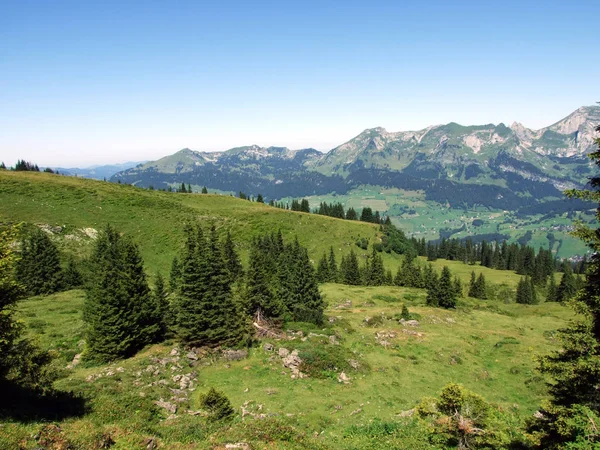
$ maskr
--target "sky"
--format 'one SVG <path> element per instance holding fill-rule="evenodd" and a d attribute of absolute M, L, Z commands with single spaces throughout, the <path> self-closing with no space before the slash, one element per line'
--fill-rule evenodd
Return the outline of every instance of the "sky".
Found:
<path fill-rule="evenodd" d="M 244 145 L 311 147 L 326 151 L 354 137 L 366 128 L 381 126 L 390 131 L 418 130 L 433 124 L 457 122 L 465 125 L 516 121 L 535 129 L 551 125 L 579 107 L 600 101 L 597 21 L 600 16 L 600 1 L 383 1 L 210 1 L 61 1 L 0 0 L 0 159 L 10 166 L 20 158 L 48 167 L 81 167 L 98 164 L 158 159 L 186 147 L 202 151 L 216 151 Z"/>

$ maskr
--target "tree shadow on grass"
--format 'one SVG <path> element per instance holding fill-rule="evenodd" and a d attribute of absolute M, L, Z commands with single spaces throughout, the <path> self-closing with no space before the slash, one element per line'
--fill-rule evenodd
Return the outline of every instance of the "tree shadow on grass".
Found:
<path fill-rule="evenodd" d="M 40 421 L 61 420 L 72 417 L 80 417 L 89 412 L 89 407 L 85 398 L 78 394 L 53 390 L 49 392 L 42 392 L 30 389 L 8 382 L 0 382 L 0 420 L 12 420 L 25 423 Z"/>

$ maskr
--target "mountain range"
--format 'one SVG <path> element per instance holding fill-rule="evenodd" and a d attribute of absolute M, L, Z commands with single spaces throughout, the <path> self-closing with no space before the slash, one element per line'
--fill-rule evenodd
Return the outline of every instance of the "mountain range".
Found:
<path fill-rule="evenodd" d="M 424 190 L 428 198 L 460 207 L 478 205 L 508 209 L 535 204 L 549 198 L 561 198 L 563 189 L 582 187 L 592 172 L 592 166 L 585 155 L 593 149 L 594 129 L 600 122 L 600 106 L 587 106 L 578 109 L 553 125 L 534 131 L 518 123 L 465 126 L 454 123 L 431 126 L 419 131 L 389 132 L 382 128 L 367 129 L 349 141 L 325 153 L 312 149 L 291 150 L 284 147 L 262 147 L 255 145 L 236 148 L 221 152 L 202 152 L 184 149 L 166 157 L 118 172 L 110 179 L 144 187 L 164 188 L 182 183 L 233 192 L 260 193 L 267 198 L 298 197 L 331 193 L 344 194 L 360 185 L 369 185 Z"/>
<path fill-rule="evenodd" d="M 77 176 L 88 178 L 101 180 L 107 178 L 108 179 L 119 172 L 145 163 L 146 161 L 135 162 L 127 161 L 129 162 L 103 165 L 95 165 L 84 168 L 62 168 L 60 167 L 56 168 L 62 175 Z"/>

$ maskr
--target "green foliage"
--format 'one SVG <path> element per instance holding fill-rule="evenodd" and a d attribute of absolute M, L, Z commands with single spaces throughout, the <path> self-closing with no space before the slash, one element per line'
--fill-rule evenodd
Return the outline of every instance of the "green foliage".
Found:
<path fill-rule="evenodd" d="M 586 284 L 573 300 L 576 311 L 582 315 L 582 319 L 567 328 L 560 330 L 558 336 L 563 348 L 540 359 L 539 370 L 550 377 L 549 390 L 551 397 L 548 403 L 543 404 L 539 414 L 528 422 L 528 430 L 539 448 L 587 448 L 600 446 L 600 436 L 597 425 L 600 414 L 600 393 L 597 387 L 600 374 L 600 255 L 600 236 L 597 231 L 578 225 L 575 234 L 586 241 L 594 252 L 588 270 Z M 560 300 L 565 300 L 574 295 L 574 287 L 569 265 L 565 265 L 565 270 L 557 295 Z M 566 192 L 568 196 L 600 201 L 598 189 L 600 178 L 596 176 L 591 179 L 591 185 L 595 190 L 574 190 Z M 596 165 L 600 165 L 600 138 L 595 141 L 599 149 L 589 155 Z M 600 219 L 600 210 L 596 210 L 596 217 Z M 595 130 L 600 132 L 600 126 Z"/>
<path fill-rule="evenodd" d="M 36 227 L 32 232 L 21 241 L 21 245 L 20 258 L 16 267 L 16 277 L 18 282 L 22 284 L 30 295 L 50 294 L 61 290 L 64 285 L 59 253 L 57 247 L 50 239 L 46 233 Z"/>
<path fill-rule="evenodd" d="M 178 339 L 186 344 L 200 346 L 235 345 L 243 341 L 247 334 L 247 324 L 240 306 L 234 299 L 231 290 L 231 281 L 214 226 L 207 241 L 201 228 L 186 227 L 187 238 L 181 257 L 182 274 L 175 304 Z"/>
<path fill-rule="evenodd" d="M 456 308 L 456 299 L 457 293 L 452 281 L 451 273 L 448 267 L 444 266 L 438 281 L 434 272 L 427 288 L 427 304 L 431 306 L 439 306 L 445 308 Z"/>
<path fill-rule="evenodd" d="M 84 317 L 87 326 L 86 341 L 86 357 L 93 360 L 104 361 L 130 356 L 147 344 L 153 342 L 157 337 L 160 326 L 155 305 L 151 297 L 144 270 L 142 260 L 137 247 L 132 241 L 123 237 L 112 227 L 107 226 L 97 239 L 91 261 L 93 277 L 87 285 L 87 294 L 84 309 Z"/>
<path fill-rule="evenodd" d="M 231 419 L 235 412 L 229 400 L 223 392 L 218 391 L 211 387 L 207 393 L 200 398 L 200 407 L 208 413 L 207 419 L 210 421 L 214 421 L 227 420 Z"/>
<path fill-rule="evenodd" d="M 475 278 L 475 272 L 471 272 L 471 279 L 469 287 L 469 291 L 468 295 L 471 297 L 481 299 L 485 299 L 487 298 L 485 277 L 484 277 L 483 273 L 479 273 L 479 277 Z"/>
<path fill-rule="evenodd" d="M 530 305 L 537 304 L 538 302 L 536 290 L 532 280 L 527 276 L 521 279 L 517 287 L 516 296 L 516 302 L 520 304 L 525 304 Z"/>

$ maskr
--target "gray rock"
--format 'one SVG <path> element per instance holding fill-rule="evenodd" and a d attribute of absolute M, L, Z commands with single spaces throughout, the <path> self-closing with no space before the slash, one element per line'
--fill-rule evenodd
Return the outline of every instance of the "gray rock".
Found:
<path fill-rule="evenodd" d="M 177 405 L 164 401 L 162 398 L 158 401 L 152 402 L 161 408 L 165 409 L 168 413 L 175 414 L 177 410 Z"/>
<path fill-rule="evenodd" d="M 288 353 L 290 353 L 288 349 L 281 347 L 283 348 L 279 348 L 278 353 L 281 358 L 284 358 L 290 354 Z"/>
<path fill-rule="evenodd" d="M 239 349 L 241 350 L 224 350 L 223 353 L 223 358 L 228 361 L 236 361 L 244 359 L 248 357 L 248 351 L 244 349 Z"/>
<path fill-rule="evenodd" d="M 274 346 L 270 343 L 265 343 L 263 346 L 263 350 L 268 352 L 272 352 L 274 350 Z"/>
<path fill-rule="evenodd" d="M 198 357 L 196 353 L 192 351 L 191 351 L 186 354 L 186 356 L 187 358 L 192 361 L 197 361 L 198 359 Z"/>

